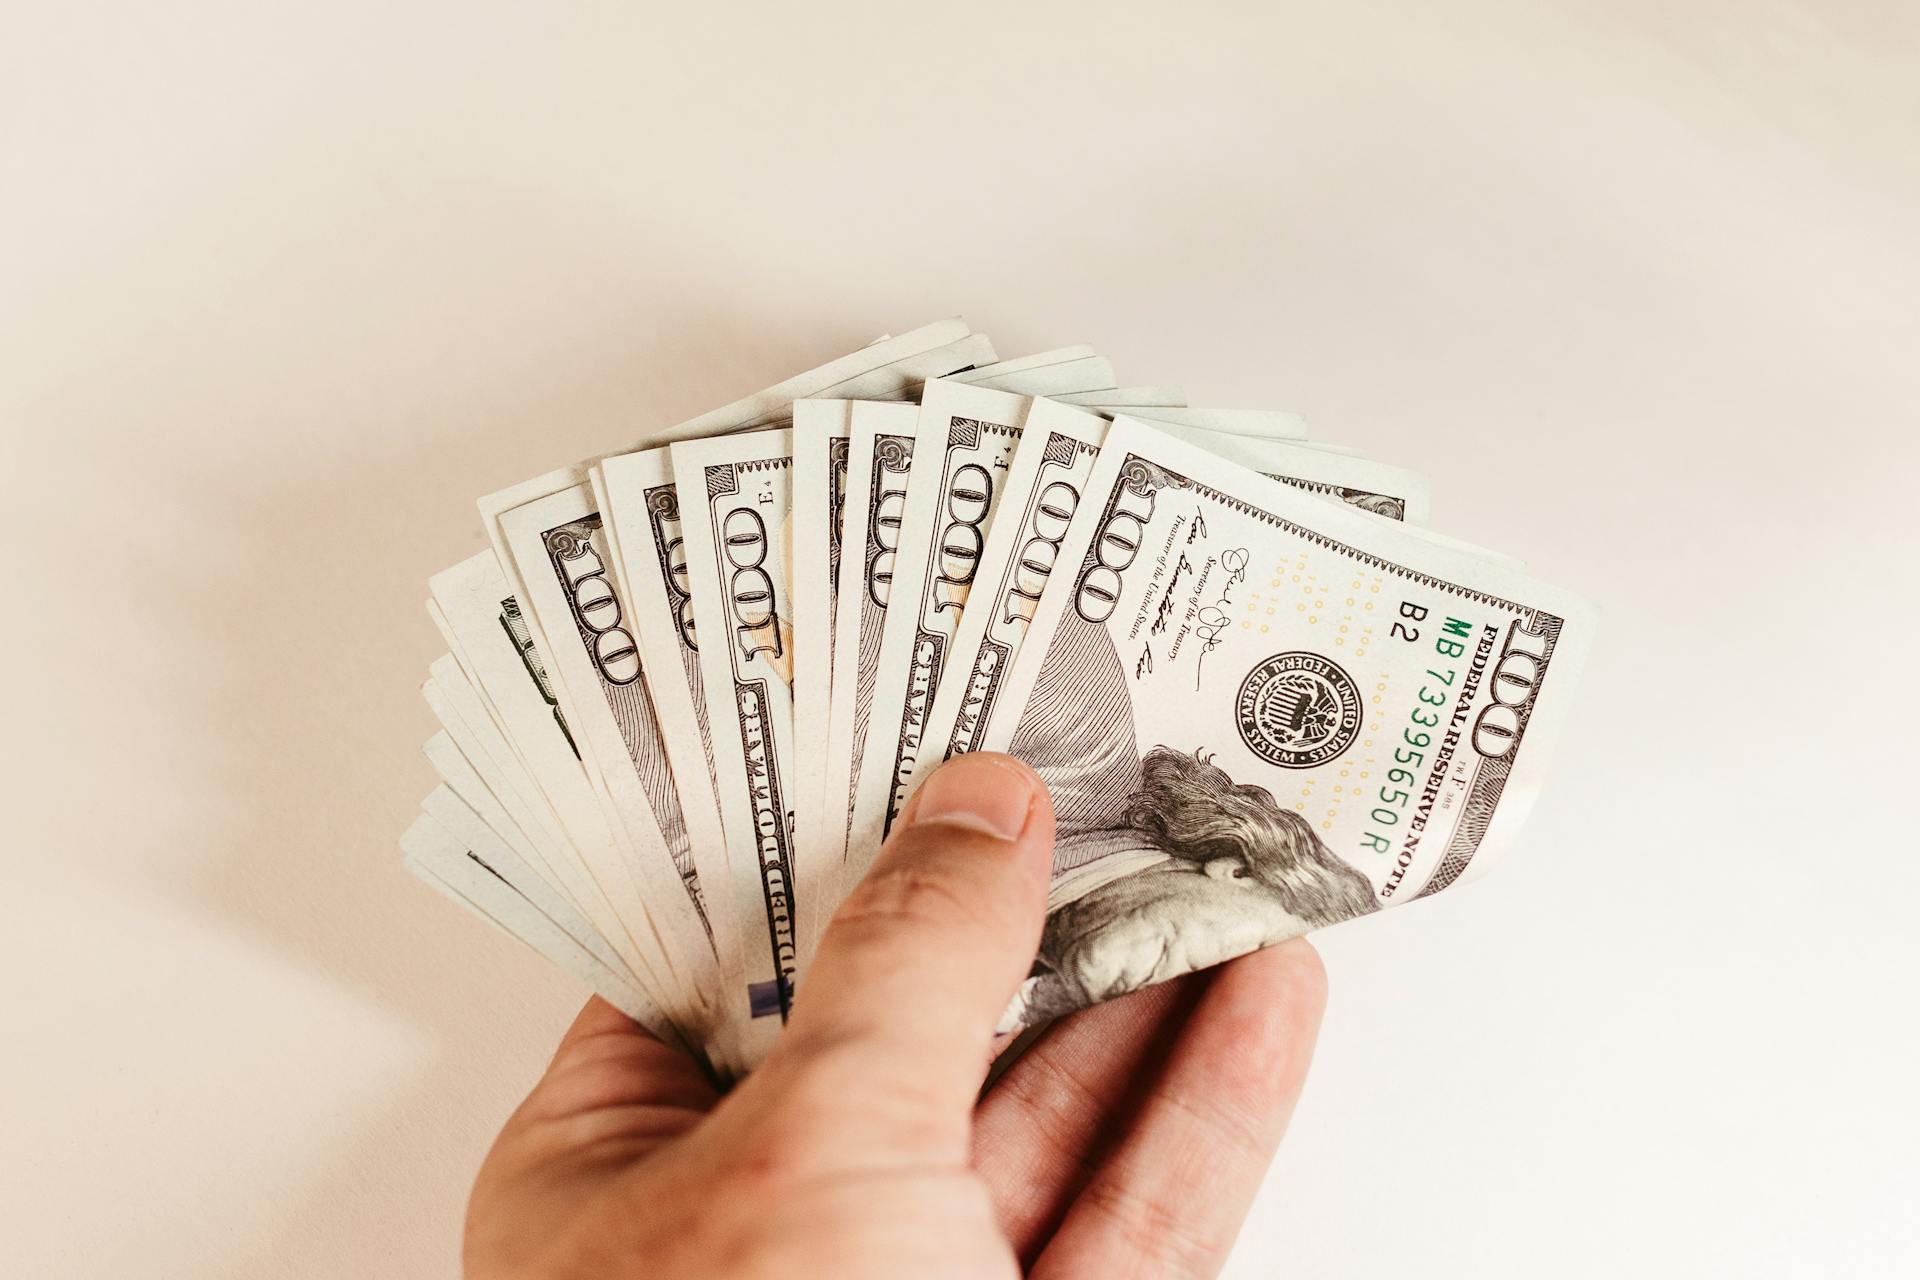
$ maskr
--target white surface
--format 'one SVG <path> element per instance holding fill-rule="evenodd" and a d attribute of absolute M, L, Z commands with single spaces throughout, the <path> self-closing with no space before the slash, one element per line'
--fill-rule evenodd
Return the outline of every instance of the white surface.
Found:
<path fill-rule="evenodd" d="M 1473 890 L 1325 935 L 1334 999 L 1311 1087 L 1232 1269 L 1245 1276 L 1885 1276 L 1916 1274 L 1914 687 L 1920 250 L 1920 41 L 1908 2 L 854 7 L 408 6 L 46 5 L 14 14 L 0 56 L 0 467 L 6 478 L 7 851 L 0 937 L 0 1234 L 9 1275 L 447 1277 L 470 1171 L 578 1001 L 572 984 L 404 876 L 395 842 L 429 783 L 417 679 L 440 643 L 420 608 L 426 576 L 482 546 L 474 496 L 738 395 L 887 331 L 960 310 L 1010 352 L 1091 341 L 1129 382 L 1180 381 L 1203 403 L 1299 408 L 1319 434 L 1431 473 L 1440 528 L 1513 551 L 1604 605 L 1609 624 L 1528 847 Z"/>

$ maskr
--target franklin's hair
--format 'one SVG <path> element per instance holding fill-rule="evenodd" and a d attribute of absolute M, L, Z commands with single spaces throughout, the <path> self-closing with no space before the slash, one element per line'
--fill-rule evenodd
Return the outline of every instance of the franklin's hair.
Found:
<path fill-rule="evenodd" d="M 1372 886 L 1365 876 L 1333 854 L 1301 815 L 1278 805 L 1263 787 L 1239 784 L 1203 756 L 1155 746 L 1142 761 L 1142 784 L 1130 799 L 1126 820 L 1166 853 L 1202 864 L 1221 858 L 1237 858 L 1246 872 L 1285 898 L 1289 912 L 1315 928 L 1379 909 Z"/>

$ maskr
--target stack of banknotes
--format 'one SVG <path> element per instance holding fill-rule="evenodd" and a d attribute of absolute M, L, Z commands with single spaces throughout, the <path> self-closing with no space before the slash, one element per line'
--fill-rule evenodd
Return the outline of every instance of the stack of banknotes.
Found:
<path fill-rule="evenodd" d="M 1044 943 L 1004 1025 L 1009 1030 L 1453 885 L 1477 873 L 1512 836 L 1541 778 L 1593 627 L 1591 609 L 1503 556 L 1428 531 L 1425 480 L 1345 446 L 1308 440 L 1302 420 L 1282 411 L 1188 407 L 1178 387 L 1119 386 L 1109 360 L 1082 346 L 1007 361 L 957 318 L 889 338 L 690 421 L 638 433 L 637 444 L 494 493 L 479 502 L 489 548 L 431 579 L 428 610 L 451 651 L 431 666 L 424 693 L 442 726 L 425 751 L 442 781 L 402 841 L 408 867 L 424 880 L 524 941 L 642 1023 L 733 1077 L 761 1059 L 797 999 L 826 924 L 921 781 L 946 758 L 982 748 L 1020 756 L 1050 785 L 1059 830 Z"/>

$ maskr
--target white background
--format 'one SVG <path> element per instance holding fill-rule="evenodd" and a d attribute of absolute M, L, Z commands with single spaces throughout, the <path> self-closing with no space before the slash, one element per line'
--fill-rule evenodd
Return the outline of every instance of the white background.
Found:
<path fill-rule="evenodd" d="M 1112 356 L 1124 382 L 1182 382 L 1196 403 L 1299 409 L 1319 434 L 1431 474 L 1439 528 L 1514 552 L 1604 606 L 1604 635 L 1526 844 L 1480 886 L 1324 935 L 1334 996 L 1313 1081 L 1231 1269 L 1249 1276 L 1916 1275 L 1916 697 L 1920 311 L 1920 11 L 1905 1 L 1400 4 L 492 6 L 335 1 L 319 6 L 46 4 L 10 17 L 0 49 L 0 468 L 4 472 L 5 868 L 0 900 L 0 1237 L 10 1275 L 121 1277 L 449 1277 L 470 1172 L 582 993 L 403 874 L 394 842 L 431 779 L 417 748 L 433 726 L 415 686 L 440 644 L 420 608 L 427 575 L 480 547 L 474 496 L 725 401 L 889 331 L 961 311 L 1009 354 L 1086 340 Z"/>

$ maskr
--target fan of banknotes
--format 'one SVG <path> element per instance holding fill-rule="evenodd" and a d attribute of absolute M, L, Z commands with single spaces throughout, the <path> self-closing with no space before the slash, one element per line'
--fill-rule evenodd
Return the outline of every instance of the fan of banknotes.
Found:
<path fill-rule="evenodd" d="M 1317 440 L 1288 412 L 1190 407 L 1176 386 L 1118 386 L 1110 361 L 1082 346 L 1007 361 L 957 318 L 886 339 L 693 420 L 638 433 L 634 446 L 493 493 L 478 504 L 491 548 L 431 579 L 428 610 L 451 651 L 432 665 L 424 693 L 443 728 L 425 747 L 441 782 L 402 841 L 408 868 L 731 1077 L 753 1067 L 805 991 L 808 964 L 834 908 L 860 876 L 915 787 L 946 758 L 977 749 L 1008 751 L 1036 768 L 1053 793 L 1059 831 L 1048 922 L 1032 971 L 1007 1013 L 1008 1031 L 1349 918 L 1435 893 L 1478 872 L 1511 835 L 1535 792 L 1593 627 L 1591 608 L 1500 555 L 1427 531 L 1428 486 L 1417 474 Z"/>

